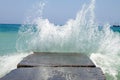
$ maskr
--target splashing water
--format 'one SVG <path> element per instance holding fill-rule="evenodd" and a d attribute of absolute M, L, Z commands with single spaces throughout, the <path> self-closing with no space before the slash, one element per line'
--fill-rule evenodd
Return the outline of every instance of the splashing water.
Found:
<path fill-rule="evenodd" d="M 61 52 L 59 51 L 68 52 L 85 52 L 86 54 L 86 50 L 88 51 L 92 50 L 91 51 L 97 50 L 89 47 L 95 45 L 97 45 L 93 43 L 92 40 L 94 41 L 96 40 L 91 38 L 97 35 L 93 34 L 95 33 L 95 30 L 97 30 L 97 27 L 95 27 L 96 25 L 94 23 L 94 11 L 93 13 L 94 5 L 94 1 L 92 1 L 92 2 L 89 6 L 85 5 L 87 6 L 84 5 L 82 9 L 77 15 L 76 19 L 74 20 L 69 20 L 65 25 L 61 26 L 57 25 L 57 26 L 52 23 L 50 23 L 47 19 L 43 19 L 40 17 L 35 18 L 32 22 L 28 22 L 31 23 L 35 24 L 33 25 L 24 25 L 22 29 L 21 29 L 19 33 L 20 33 L 20 37 L 18 41 L 19 42 L 17 46 L 18 51 L 19 50 L 24 50 L 25 48 L 28 52 L 29 50 L 36 51 L 54 51 Z M 89 14 L 87 13 L 92 13 L 88 16 L 85 16 Z M 20 43 L 24 43 L 24 45 L 22 44 Z M 23 47 L 27 46 L 26 47 L 26 48 Z M 90 26 L 92 27 L 89 27 Z M 86 45 L 87 44 L 89 45 Z M 84 48 L 86 49 L 83 49 Z"/>
<path fill-rule="evenodd" d="M 97 66 L 101 67 L 106 75 L 108 80 L 118 80 L 120 76 L 119 67 L 120 69 L 120 62 L 119 64 L 120 58 L 120 35 L 117 33 L 112 32 L 109 27 L 111 26 L 108 24 L 104 25 L 102 30 L 99 30 L 97 25 L 94 20 L 95 19 L 94 12 L 95 4 L 95 0 L 91 0 L 91 3 L 87 5 L 83 5 L 82 9 L 79 11 L 75 19 L 71 19 L 68 21 L 67 21 L 65 25 L 61 26 L 50 23 L 48 19 L 43 19 L 41 15 L 43 13 L 41 12 L 43 9 L 44 3 L 40 3 L 40 7 L 39 9 L 40 13 L 38 14 L 41 16 L 38 16 L 31 20 L 28 17 L 27 23 L 21 27 L 20 31 L 19 32 L 19 36 L 20 36 L 17 42 L 17 50 L 20 51 L 30 51 L 49 52 L 77 52 L 84 53 L 90 56 L 90 57 L 94 62 Z"/>

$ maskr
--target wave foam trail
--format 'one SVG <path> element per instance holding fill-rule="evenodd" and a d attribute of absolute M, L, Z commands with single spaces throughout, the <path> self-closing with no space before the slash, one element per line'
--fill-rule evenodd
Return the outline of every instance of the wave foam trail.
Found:
<path fill-rule="evenodd" d="M 0 56 L 0 70 L 1 68 L 0 73 L 0 79 L 2 77 L 11 71 L 11 70 L 16 69 L 17 66 L 16 66 L 23 58 L 24 57 L 28 55 L 29 54 L 24 54 L 20 53 L 22 54 L 9 55 L 4 56 Z"/>
<path fill-rule="evenodd" d="M 90 56 L 90 57 L 96 64 L 96 65 L 100 66 L 109 77 L 108 79 L 110 80 L 111 77 L 109 76 L 111 75 L 113 76 L 112 79 L 117 80 L 120 73 L 119 72 L 119 67 L 120 63 L 117 63 L 120 61 L 119 56 L 120 58 L 120 35 L 117 33 L 112 32 L 109 27 L 111 26 L 108 24 L 104 25 L 102 29 L 103 30 L 99 30 L 97 25 L 94 19 L 95 19 L 94 11 L 95 5 L 95 0 L 91 0 L 90 4 L 86 5 L 83 5 L 82 9 L 79 11 L 75 19 L 71 19 L 68 21 L 67 21 L 65 25 L 61 26 L 50 23 L 48 19 L 43 19 L 41 15 L 42 14 L 41 12 L 43 9 L 44 3 L 39 4 L 41 5 L 39 10 L 40 10 L 39 16 L 31 19 L 33 20 L 28 19 L 26 24 L 22 26 L 19 32 L 19 36 L 20 36 L 17 42 L 17 47 L 18 51 L 30 51 L 49 52 L 76 52 L 85 53 Z"/>

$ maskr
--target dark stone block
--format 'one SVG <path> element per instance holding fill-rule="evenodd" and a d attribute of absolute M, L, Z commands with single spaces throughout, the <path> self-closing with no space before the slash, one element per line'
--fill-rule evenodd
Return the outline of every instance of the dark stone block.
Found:
<path fill-rule="evenodd" d="M 18 64 L 18 68 L 23 67 L 44 67 L 42 66 L 47 67 L 95 67 L 95 66 L 92 61 L 88 58 L 89 57 L 83 54 L 75 53 L 57 53 L 43 52 L 35 52 L 35 53 L 30 55 L 26 57 Z"/>
<path fill-rule="evenodd" d="M 105 77 L 102 72 L 100 68 L 95 68 L 97 67 L 92 68 L 82 67 L 34 67 L 32 68 L 19 68 L 15 70 L 12 71 L 8 74 L 2 78 L 0 80 L 105 80 Z"/>

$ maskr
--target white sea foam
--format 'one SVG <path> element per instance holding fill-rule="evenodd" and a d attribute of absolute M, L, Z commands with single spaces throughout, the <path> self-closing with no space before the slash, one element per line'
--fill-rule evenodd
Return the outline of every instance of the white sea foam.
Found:
<path fill-rule="evenodd" d="M 8 55 L 4 56 L 0 56 L 0 77 L 2 77 L 8 73 L 12 70 L 17 68 L 17 64 L 24 58 L 22 57 L 26 57 L 28 54 L 32 54 L 30 53 L 18 53 L 20 54 Z"/>

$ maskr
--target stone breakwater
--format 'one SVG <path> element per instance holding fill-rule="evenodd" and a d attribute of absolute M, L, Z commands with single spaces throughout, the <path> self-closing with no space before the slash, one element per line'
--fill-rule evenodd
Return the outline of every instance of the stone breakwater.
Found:
<path fill-rule="evenodd" d="M 89 57 L 83 54 L 77 53 L 63 53 L 41 52 L 34 52 L 34 54 L 32 54 L 26 57 L 17 65 L 17 69 L 16 69 L 12 71 L 2 78 L 0 80 L 105 80 L 105 77 L 101 69 L 100 68 L 95 66 L 93 62 L 89 59 Z"/>

